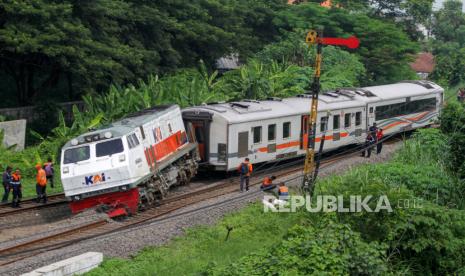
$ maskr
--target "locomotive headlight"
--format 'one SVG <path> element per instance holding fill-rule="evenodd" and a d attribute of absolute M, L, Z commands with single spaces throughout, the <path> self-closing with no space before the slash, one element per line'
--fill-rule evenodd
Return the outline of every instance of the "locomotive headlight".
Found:
<path fill-rule="evenodd" d="M 119 156 L 119 161 L 121 162 L 125 161 L 125 155 L 123 154 Z"/>
<path fill-rule="evenodd" d="M 76 201 L 77 201 L 81 199 L 82 198 L 78 195 L 77 195 L 72 198 Z"/>
<path fill-rule="evenodd" d="M 65 174 L 69 173 L 69 167 L 63 167 L 63 174 Z"/>
<path fill-rule="evenodd" d="M 104 137 L 108 139 L 112 138 L 112 133 L 108 131 L 109 132 L 105 132 L 104 135 Z"/>
<path fill-rule="evenodd" d="M 71 145 L 75 146 L 78 145 L 79 141 L 76 139 L 72 139 L 71 141 Z"/>

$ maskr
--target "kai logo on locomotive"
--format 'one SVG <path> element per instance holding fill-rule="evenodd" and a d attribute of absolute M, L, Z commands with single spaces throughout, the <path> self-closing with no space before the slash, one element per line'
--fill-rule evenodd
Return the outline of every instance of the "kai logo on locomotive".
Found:
<path fill-rule="evenodd" d="M 106 178 L 104 173 L 99 174 L 101 175 L 97 174 L 98 175 L 85 176 L 85 185 L 91 185 L 106 181 Z"/>

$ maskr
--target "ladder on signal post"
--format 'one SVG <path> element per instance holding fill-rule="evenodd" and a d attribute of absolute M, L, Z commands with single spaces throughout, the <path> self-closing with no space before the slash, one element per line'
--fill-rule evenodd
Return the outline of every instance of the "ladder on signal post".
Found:
<path fill-rule="evenodd" d="M 318 158 L 315 161 L 315 154 L 316 152 L 315 147 L 318 107 L 318 100 L 320 89 L 320 80 L 323 44 L 324 45 L 346 46 L 352 49 L 357 48 L 359 44 L 359 40 L 353 36 L 346 39 L 344 38 L 324 38 L 321 31 L 316 31 L 312 30 L 307 33 L 306 42 L 309 46 L 317 44 L 317 51 L 315 61 L 315 70 L 313 80 L 311 87 L 312 94 L 312 98 L 310 110 L 310 114 L 307 127 L 309 131 L 303 175 L 302 187 L 305 192 L 312 195 L 314 190 L 316 179 L 318 175 L 321 155 L 324 145 L 325 137 L 324 132 L 321 139 Z"/>

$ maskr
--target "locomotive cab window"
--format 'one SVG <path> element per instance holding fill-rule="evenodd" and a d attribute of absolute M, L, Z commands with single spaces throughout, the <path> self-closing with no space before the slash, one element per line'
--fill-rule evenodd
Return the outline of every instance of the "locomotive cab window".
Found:
<path fill-rule="evenodd" d="M 351 115 L 353 114 L 349 113 L 346 113 L 344 116 L 344 127 L 346 128 L 350 128 L 351 124 Z"/>
<path fill-rule="evenodd" d="M 289 122 L 284 122 L 283 125 L 283 139 L 289 138 L 290 137 L 291 129 L 291 123 Z"/>
<path fill-rule="evenodd" d="M 362 112 L 356 112 L 355 124 L 356 126 L 360 126 L 362 122 Z"/>
<path fill-rule="evenodd" d="M 328 128 L 328 119 L 329 119 L 326 115 L 325 117 L 321 117 L 320 124 L 320 132 L 326 132 Z"/>
<path fill-rule="evenodd" d="M 109 156 L 113 155 L 114 154 L 123 152 L 124 150 L 123 144 L 121 139 L 115 139 L 113 140 L 107 141 L 96 144 L 96 157 Z"/>
<path fill-rule="evenodd" d="M 260 143 L 261 141 L 262 131 L 262 127 L 260 126 L 256 127 L 254 127 L 252 128 L 253 136 L 253 143 Z"/>
<path fill-rule="evenodd" d="M 268 141 L 274 141 L 276 138 L 276 124 L 272 124 L 268 125 Z"/>
<path fill-rule="evenodd" d="M 90 150 L 89 146 L 83 146 L 81 147 L 73 148 L 65 150 L 64 155 L 63 163 L 65 164 L 76 163 L 82 161 L 88 160 L 90 157 Z"/>
<path fill-rule="evenodd" d="M 335 129 L 335 130 L 340 128 L 340 115 L 334 115 L 333 118 L 333 129 Z"/>

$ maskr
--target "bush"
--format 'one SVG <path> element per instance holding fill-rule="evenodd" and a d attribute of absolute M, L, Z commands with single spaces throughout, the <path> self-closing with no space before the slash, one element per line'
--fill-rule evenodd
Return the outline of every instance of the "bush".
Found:
<path fill-rule="evenodd" d="M 337 275 L 381 275 L 387 273 L 387 264 L 385 260 L 385 248 L 377 243 L 363 241 L 358 233 L 352 231 L 349 225 L 337 223 L 331 218 L 324 217 L 316 223 L 294 226 L 280 243 L 269 249 L 263 250 L 257 253 L 251 254 L 224 268 L 210 267 L 205 274 L 210 275 L 320 275 L 324 274 Z"/>

